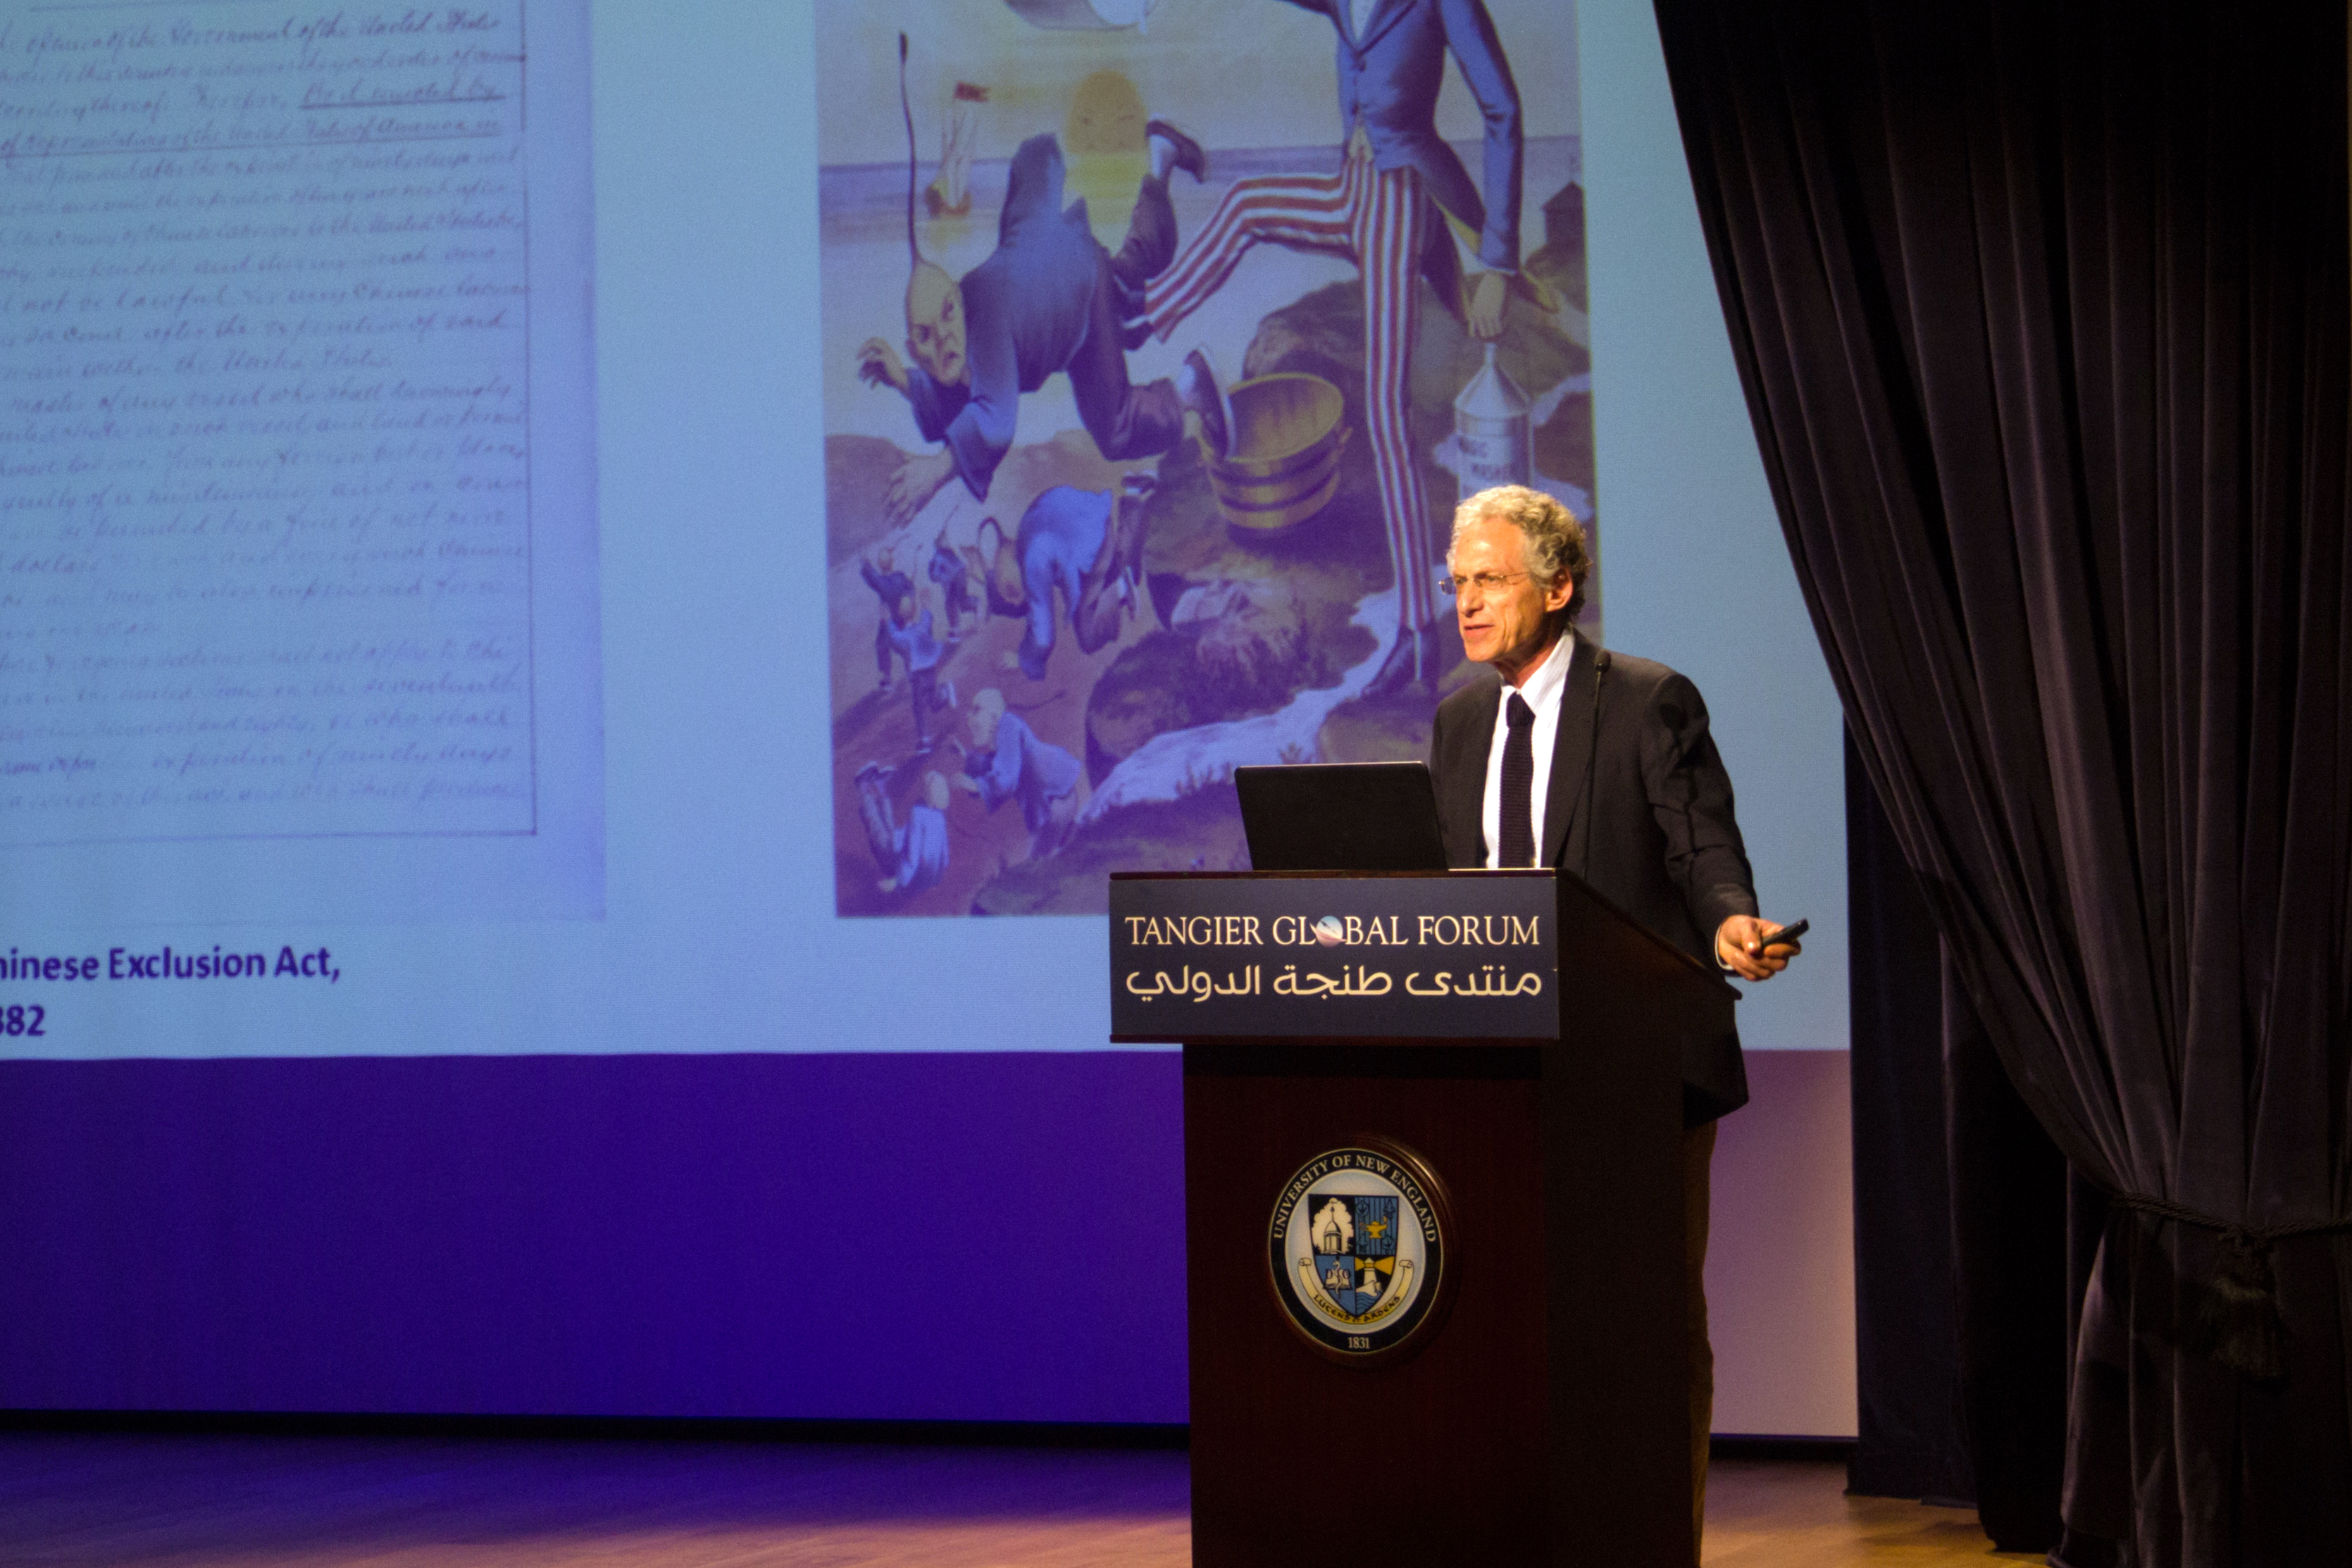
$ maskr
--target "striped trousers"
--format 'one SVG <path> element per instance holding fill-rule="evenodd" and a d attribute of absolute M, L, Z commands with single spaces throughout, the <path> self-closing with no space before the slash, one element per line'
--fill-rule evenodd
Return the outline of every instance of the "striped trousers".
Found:
<path fill-rule="evenodd" d="M 1435 616 L 1431 528 L 1424 486 L 1410 437 L 1408 370 L 1418 321 L 1420 258 L 1440 215 L 1413 170 L 1377 170 L 1368 154 L 1350 153 L 1338 175 L 1273 175 L 1242 178 L 1228 190 L 1212 219 L 1146 287 L 1143 320 L 1163 342 L 1226 280 L 1246 252 L 1260 242 L 1347 258 L 1359 268 L 1364 289 L 1366 368 L 1365 408 L 1390 555 L 1399 595 L 1400 628 L 1409 632 L 1429 626 Z"/>

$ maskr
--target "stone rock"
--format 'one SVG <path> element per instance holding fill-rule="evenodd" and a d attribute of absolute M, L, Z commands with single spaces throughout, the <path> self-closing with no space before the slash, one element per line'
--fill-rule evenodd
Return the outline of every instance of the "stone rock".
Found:
<path fill-rule="evenodd" d="M 1260 695 L 1287 689 L 1300 668 L 1304 627 L 1297 590 L 1283 579 L 1221 580 L 1188 589 L 1174 607 L 1171 630 L 1195 637 L 1193 658 L 1203 680 L 1232 691 Z"/>
<path fill-rule="evenodd" d="M 1193 710 L 1180 681 L 1152 678 L 1146 672 L 1161 659 L 1149 658 L 1141 662 L 1123 659 L 1099 679 L 1089 694 L 1086 719 L 1087 761 L 1090 783 L 1098 784 L 1120 762 L 1159 733 L 1188 727 L 1193 721 Z M 1172 634 L 1160 633 L 1145 639 L 1146 644 L 1170 638 Z"/>

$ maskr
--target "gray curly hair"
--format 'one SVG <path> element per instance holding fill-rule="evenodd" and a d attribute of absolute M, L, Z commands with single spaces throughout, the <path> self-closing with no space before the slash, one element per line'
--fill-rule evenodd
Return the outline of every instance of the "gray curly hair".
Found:
<path fill-rule="evenodd" d="M 1555 498 L 1525 486 L 1507 485 L 1484 489 L 1462 500 L 1455 511 L 1451 538 L 1457 543 L 1465 528 L 1490 519 L 1511 523 L 1522 535 L 1527 563 L 1535 580 L 1548 591 L 1565 575 L 1574 586 L 1564 617 L 1572 623 L 1586 605 L 1585 584 L 1592 564 L 1582 527 L 1573 514 Z"/>

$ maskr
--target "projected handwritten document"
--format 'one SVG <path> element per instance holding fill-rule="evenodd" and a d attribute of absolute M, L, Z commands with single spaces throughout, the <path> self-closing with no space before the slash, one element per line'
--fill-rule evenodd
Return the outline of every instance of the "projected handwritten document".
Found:
<path fill-rule="evenodd" d="M 196 1 L 181 5 L 37 5 L 0 23 L 0 842 L 21 845 L 260 837 L 531 835 L 541 826 L 544 719 L 594 704 L 593 486 L 587 481 L 585 323 L 535 305 L 533 205 L 550 167 L 562 230 L 540 246 L 568 253 L 585 300 L 585 135 L 551 147 L 552 117 L 534 126 L 521 3 L 374 11 Z"/>

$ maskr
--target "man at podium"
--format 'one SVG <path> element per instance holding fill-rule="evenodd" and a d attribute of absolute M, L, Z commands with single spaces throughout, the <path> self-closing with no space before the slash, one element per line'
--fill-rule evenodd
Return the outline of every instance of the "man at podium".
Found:
<path fill-rule="evenodd" d="M 1467 657 L 1494 671 L 1447 699 L 1434 715 L 1430 762 L 1449 866 L 1565 868 L 1693 957 L 1754 982 L 1782 971 L 1799 947 L 1771 939 L 1780 927 L 1760 919 L 1727 772 L 1709 733 L 1707 709 L 1692 681 L 1662 664 L 1603 650 L 1574 632 L 1591 563 L 1581 527 L 1557 500 L 1523 486 L 1500 486 L 1467 498 L 1457 509 L 1443 590 L 1453 597 Z M 1748 1100 L 1737 1035 L 1698 1044 L 1684 1062 L 1687 1272 L 1693 1329 L 1691 1374 L 1695 1542 L 1701 1521 L 1712 1402 L 1712 1358 L 1706 1330 L 1703 1269 L 1716 1121 Z"/>

